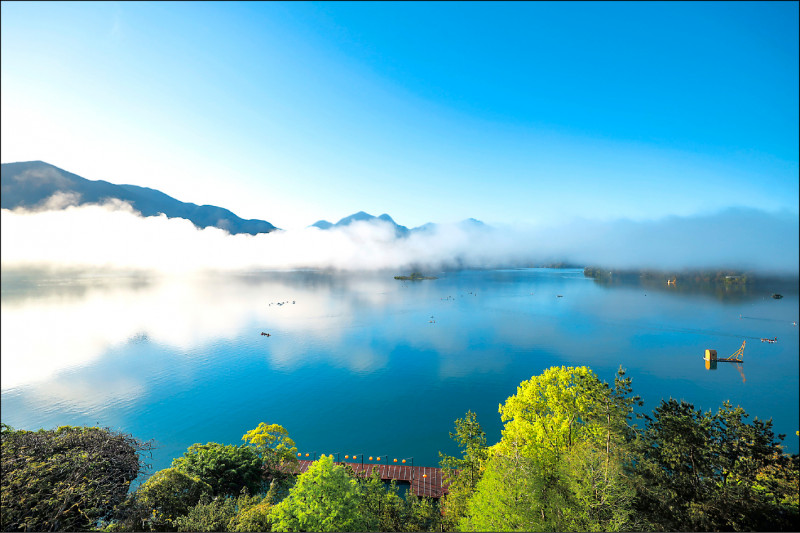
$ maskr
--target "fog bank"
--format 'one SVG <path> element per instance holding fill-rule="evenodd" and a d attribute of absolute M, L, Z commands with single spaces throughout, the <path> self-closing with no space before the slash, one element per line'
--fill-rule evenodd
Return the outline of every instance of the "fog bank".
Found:
<path fill-rule="evenodd" d="M 350 271 L 393 269 L 399 272 L 411 269 L 478 268 L 516 266 L 533 266 L 556 262 L 624 268 L 731 268 L 775 274 L 798 274 L 798 215 L 786 212 L 770 213 L 753 209 L 735 208 L 700 216 L 667 218 L 644 222 L 625 220 L 604 221 L 576 220 L 557 226 L 470 227 L 466 225 L 440 225 L 425 231 L 414 232 L 406 238 L 396 238 L 394 228 L 384 221 L 360 222 L 329 230 L 310 228 L 255 235 L 232 235 L 215 228 L 197 229 L 190 221 L 162 216 L 141 218 L 127 205 L 119 203 L 73 207 L 55 211 L 34 212 L 1 210 L 2 268 L 39 267 L 149 269 L 164 271 L 277 269 L 310 268 Z"/>

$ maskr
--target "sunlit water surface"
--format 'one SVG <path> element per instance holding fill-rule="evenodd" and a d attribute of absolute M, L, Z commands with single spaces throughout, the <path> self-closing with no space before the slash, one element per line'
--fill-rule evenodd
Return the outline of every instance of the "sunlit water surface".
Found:
<path fill-rule="evenodd" d="M 175 277 L 4 274 L 2 285 L 2 421 L 14 427 L 32 429 L 78 424 L 109 426 L 157 443 L 151 462 L 155 470 L 165 467 L 194 442 L 240 443 L 242 434 L 262 421 L 284 425 L 303 453 L 332 453 L 413 458 L 416 464 L 436 466 L 439 451 L 457 452 L 447 433 L 468 409 L 476 412 L 491 444 L 500 438 L 499 404 L 515 392 L 519 383 L 553 365 L 588 365 L 610 383 L 619 365 L 625 367 L 648 412 L 663 398 L 685 399 L 704 409 L 716 409 L 725 399 L 742 406 L 752 415 L 774 420 L 776 432 L 787 434 L 786 450 L 798 452 L 798 362 L 797 293 L 776 300 L 762 293 L 731 299 L 633 287 L 602 287 L 578 270 L 525 269 L 439 273 L 437 281 L 397 282 L 391 273 L 335 275 L 316 272 L 283 272 Z M 746 339 L 743 373 L 732 364 L 720 363 L 715 371 L 704 369 L 703 349 L 717 349 L 721 357 L 735 352 Z M 778 337 L 776 344 L 761 343 L 760 337 Z"/>

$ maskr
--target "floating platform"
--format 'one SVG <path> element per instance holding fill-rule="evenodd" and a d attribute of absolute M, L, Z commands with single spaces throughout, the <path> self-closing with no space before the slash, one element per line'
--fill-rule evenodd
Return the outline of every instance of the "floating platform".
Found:
<path fill-rule="evenodd" d="M 719 358 L 717 355 L 717 351 L 712 349 L 706 349 L 704 357 L 706 369 L 716 369 L 717 362 L 724 362 L 743 363 L 743 352 L 746 344 L 746 340 L 744 340 L 740 348 L 729 357 L 725 358 Z"/>
<path fill-rule="evenodd" d="M 742 347 L 735 353 L 729 357 L 717 357 L 717 350 L 706 350 L 706 355 L 702 358 L 711 363 L 745 363 L 740 358 L 741 356 L 742 348 L 744 348 L 744 343 L 742 343 Z"/>

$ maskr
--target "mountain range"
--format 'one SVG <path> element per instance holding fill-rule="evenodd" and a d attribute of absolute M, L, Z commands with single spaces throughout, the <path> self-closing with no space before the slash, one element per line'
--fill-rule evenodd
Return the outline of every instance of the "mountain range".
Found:
<path fill-rule="evenodd" d="M 333 224 L 326 220 L 319 220 L 310 226 L 325 230 L 346 226 L 359 221 L 370 221 L 381 220 L 387 222 L 395 228 L 396 236 L 401 237 L 407 236 L 410 230 L 406 227 L 398 224 L 387 214 L 383 214 L 377 217 L 369 214 L 363 211 L 360 211 L 339 220 L 337 223 Z"/>
<path fill-rule="evenodd" d="M 117 185 L 101 180 L 90 180 L 41 161 L 2 163 L 0 174 L 0 207 L 5 209 L 24 208 L 36 210 L 47 209 L 47 202 L 55 195 L 60 194 L 63 201 L 59 207 L 70 205 L 98 204 L 115 199 L 130 203 L 133 208 L 145 217 L 163 214 L 170 218 L 181 218 L 189 220 L 198 228 L 215 227 L 225 230 L 232 234 L 244 233 L 253 235 L 278 229 L 267 221 L 255 219 L 244 220 L 223 207 L 182 202 L 157 190 L 133 185 Z"/>
<path fill-rule="evenodd" d="M 197 228 L 216 227 L 233 234 L 243 233 L 252 235 L 270 232 L 279 229 L 265 220 L 254 219 L 244 220 L 223 207 L 182 202 L 158 190 L 132 185 L 118 185 L 102 180 L 89 180 L 42 161 L 2 163 L 0 174 L 0 208 L 7 209 L 23 208 L 31 210 L 45 210 L 62 209 L 71 205 L 101 204 L 113 199 L 129 203 L 135 211 L 146 217 L 163 214 L 170 218 L 181 218 L 190 220 Z M 432 222 L 412 229 L 398 224 L 387 213 L 376 217 L 361 210 L 334 223 L 321 219 L 310 226 L 324 230 L 343 227 L 359 221 L 383 221 L 392 225 L 398 238 L 406 237 L 412 233 L 433 231 L 439 226 Z M 470 218 L 460 222 L 458 226 L 467 229 L 490 228 L 478 220 Z"/>

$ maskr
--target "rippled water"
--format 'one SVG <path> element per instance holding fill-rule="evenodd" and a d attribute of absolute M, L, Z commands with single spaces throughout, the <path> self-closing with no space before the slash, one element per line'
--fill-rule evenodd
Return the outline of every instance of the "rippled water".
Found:
<path fill-rule="evenodd" d="M 436 465 L 439 450 L 456 453 L 447 433 L 467 410 L 476 411 L 491 443 L 499 439 L 501 425 L 497 409 L 522 381 L 552 365 L 588 365 L 609 382 L 620 365 L 627 369 L 649 412 L 661 398 L 682 398 L 714 411 L 726 399 L 761 418 L 774 417 L 776 432 L 787 433 L 786 449 L 798 452 L 798 362 L 797 293 L 776 300 L 760 292 L 732 299 L 633 287 L 602 287 L 576 270 L 524 269 L 440 273 L 437 281 L 399 282 L 389 273 L 339 275 L 316 272 L 283 272 L 175 277 L 2 274 L 2 421 L 15 427 L 31 429 L 69 424 L 107 425 L 158 443 L 151 463 L 161 469 L 194 442 L 239 443 L 243 433 L 262 421 L 284 425 L 303 452 L 377 455 L 414 458 L 415 464 Z M 742 376 L 735 365 L 720 363 L 716 371 L 704 369 L 703 349 L 714 348 L 723 356 L 734 352 L 747 339 Z M 776 336 L 778 344 L 761 343 L 758 338 Z"/>

